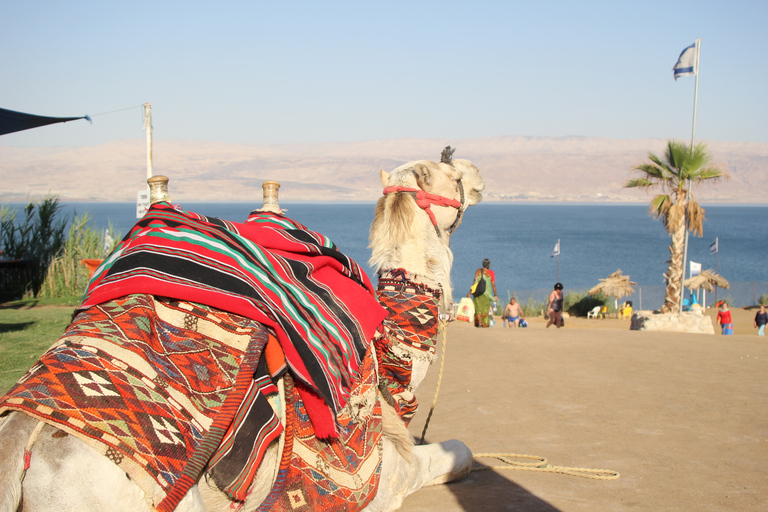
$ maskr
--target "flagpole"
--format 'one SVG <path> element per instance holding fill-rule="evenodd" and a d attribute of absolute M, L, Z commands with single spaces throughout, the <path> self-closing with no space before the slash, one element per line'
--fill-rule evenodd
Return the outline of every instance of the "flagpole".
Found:
<path fill-rule="evenodd" d="M 694 151 L 697 108 L 698 85 L 699 77 L 699 65 L 701 45 L 699 37 L 696 41 L 695 85 L 693 117 L 692 130 L 692 134 L 690 150 L 690 155 L 693 156 Z M 684 221 L 685 225 L 685 229 L 684 248 L 681 287 L 679 306 L 679 313 L 682 313 L 685 290 L 684 284 L 686 271 L 687 261 L 688 242 L 689 232 L 688 218 L 686 213 Z M 686 203 L 690 201 L 691 189 L 691 180 L 688 178 L 688 193 L 686 199 Z"/>
<path fill-rule="evenodd" d="M 719 265 L 718 267 L 719 259 L 719 237 L 716 237 L 715 247 L 716 249 L 716 273 L 720 274 L 719 273 Z M 715 303 L 717 303 L 717 300 L 718 286 L 719 285 L 715 284 Z"/>
<path fill-rule="evenodd" d="M 146 133 L 147 173 L 147 179 L 153 177 L 152 148 L 152 133 L 151 110 L 151 103 L 144 103 L 144 129 Z"/>
<path fill-rule="evenodd" d="M 560 244 L 560 240 L 559 238 L 557 243 L 558 249 L 558 257 L 557 276 L 557 281 L 555 282 L 560 282 L 560 259 L 561 249 Z"/>

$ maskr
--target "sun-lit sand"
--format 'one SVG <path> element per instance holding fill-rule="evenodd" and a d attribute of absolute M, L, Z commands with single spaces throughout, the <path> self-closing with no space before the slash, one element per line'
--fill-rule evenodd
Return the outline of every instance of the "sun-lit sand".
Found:
<path fill-rule="evenodd" d="M 544 328 L 544 319 L 530 319 L 528 329 L 477 329 L 464 322 L 453 322 L 449 325 L 445 367 L 437 404 L 427 432 L 427 441 L 461 438 L 474 453 L 509 452 L 546 457 L 551 465 L 615 470 L 622 475 L 618 480 L 604 481 L 550 473 L 500 470 L 474 472 L 461 482 L 423 489 L 406 499 L 402 511 L 500 511 L 749 511 L 768 510 L 768 401 L 768 337 L 758 337 L 752 323 L 756 309 L 733 309 L 735 336 L 629 331 L 629 320 L 568 318 L 564 329 Z M 439 360 L 417 393 L 421 407 L 409 430 L 419 438 L 436 388 Z M 489 466 L 501 463 L 492 459 L 481 460 Z"/>

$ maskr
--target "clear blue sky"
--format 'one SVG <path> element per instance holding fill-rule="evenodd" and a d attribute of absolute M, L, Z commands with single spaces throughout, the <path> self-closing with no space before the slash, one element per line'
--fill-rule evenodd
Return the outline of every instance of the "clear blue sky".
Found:
<path fill-rule="evenodd" d="M 206 140 L 249 144 L 327 142 L 401 138 L 468 138 L 512 135 L 690 139 L 695 78 L 672 79 L 672 68 L 683 48 L 702 38 L 697 140 L 768 142 L 768 4 L 765 0 L 693 1 L 451 1 L 192 1 L 83 1 L 0 0 L 0 107 L 41 115 L 62 116 L 93 115 L 93 126 L 82 120 L 0 136 L 0 146 L 91 146 L 122 139 L 143 139 L 141 108 L 97 115 L 151 102 L 155 139 Z"/>

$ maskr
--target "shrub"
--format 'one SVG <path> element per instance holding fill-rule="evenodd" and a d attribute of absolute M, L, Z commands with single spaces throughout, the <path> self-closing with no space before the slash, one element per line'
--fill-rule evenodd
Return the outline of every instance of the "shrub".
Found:
<path fill-rule="evenodd" d="M 758 300 L 758 304 L 761 305 L 768 306 L 768 294 L 762 294 L 759 298 Z"/>
<path fill-rule="evenodd" d="M 588 312 L 597 306 L 602 306 L 606 305 L 607 297 L 601 293 L 594 295 L 590 295 L 585 291 L 577 291 L 579 292 L 567 291 L 564 297 L 564 311 L 567 311 L 570 316 L 582 316 L 586 317 Z M 613 309 L 611 304 L 609 304 L 609 309 Z"/>
<path fill-rule="evenodd" d="M 0 246 L 5 260 L 16 260 L 14 265 L 7 265 L 3 270 L 0 279 L 5 300 L 36 296 L 40 290 L 50 263 L 59 253 L 64 243 L 64 233 L 68 218 L 57 219 L 61 206 L 55 195 L 36 202 L 31 202 L 25 207 L 23 220 L 17 219 L 17 210 L 4 207 L 0 210 Z"/>
<path fill-rule="evenodd" d="M 546 301 L 540 301 L 536 300 L 532 297 L 530 297 L 526 303 L 519 303 L 524 315 L 527 317 L 534 317 L 543 316 L 544 313 L 546 313 Z"/>

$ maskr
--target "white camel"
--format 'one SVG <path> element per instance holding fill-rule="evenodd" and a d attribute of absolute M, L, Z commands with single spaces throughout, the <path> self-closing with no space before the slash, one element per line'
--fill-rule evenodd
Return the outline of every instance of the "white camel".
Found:
<path fill-rule="evenodd" d="M 370 233 L 371 263 L 386 283 L 400 282 L 419 289 L 436 291 L 440 298 L 440 312 L 444 312 L 451 299 L 450 269 L 453 257 L 449 245 L 451 233 L 457 227 L 466 208 L 479 202 L 484 185 L 477 168 L 467 160 L 453 160 L 444 153 L 444 162 L 416 161 L 400 166 L 390 173 L 381 170 L 381 181 L 385 188 L 384 196 L 379 199 Z M 0 512 L 29 511 L 151 511 L 157 505 L 143 489 L 112 461 L 76 437 L 21 412 L 9 412 L 0 418 Z M 423 379 L 434 352 L 419 350 L 400 342 L 393 336 L 389 346 L 390 356 L 407 361 L 412 367 L 411 381 L 404 386 L 394 386 L 388 403 L 377 388 L 375 399 L 381 403 L 384 433 L 379 448 L 380 476 L 375 495 L 364 501 L 364 505 L 349 503 L 348 510 L 389 511 L 398 509 L 406 496 L 427 485 L 449 482 L 467 476 L 473 463 L 471 452 L 462 442 L 454 440 L 425 445 L 415 445 L 404 424 L 412 415 L 415 402 L 412 393 Z M 269 446 L 245 502 L 233 502 L 205 478 L 199 479 L 175 508 L 179 511 L 257 510 L 274 487 L 285 440 L 285 432 Z M 285 383 L 278 382 L 281 402 L 285 400 Z M 278 415 L 286 422 L 285 408 Z M 349 404 L 356 404 L 356 397 L 350 397 Z"/>

